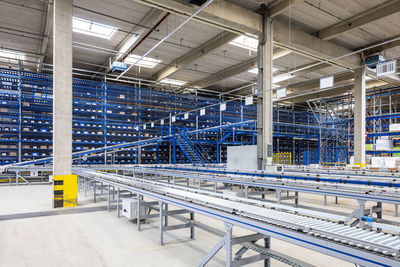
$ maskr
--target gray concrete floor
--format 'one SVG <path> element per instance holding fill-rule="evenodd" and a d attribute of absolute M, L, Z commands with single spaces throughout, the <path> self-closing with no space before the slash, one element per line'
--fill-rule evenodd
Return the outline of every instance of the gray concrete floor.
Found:
<path fill-rule="evenodd" d="M 158 245 L 158 219 L 153 219 L 148 221 L 139 233 L 136 229 L 136 224 L 123 217 L 117 219 L 115 209 L 110 212 L 102 211 L 33 217 L 29 214 L 24 218 L 10 218 L 1 220 L 2 215 L 19 214 L 49 211 L 54 211 L 51 205 L 52 194 L 50 185 L 33 185 L 29 186 L 0 186 L 0 267 L 19 266 L 175 266 L 196 266 L 204 256 L 218 241 L 217 237 L 196 228 L 196 240 L 189 239 L 189 229 L 166 232 L 164 237 L 165 246 Z M 354 265 L 304 248 L 286 243 L 273 238 L 271 243 L 272 249 L 318 266 L 354 266 Z M 105 199 L 99 199 L 98 203 L 93 204 L 91 193 L 86 197 L 79 193 L 79 207 L 98 207 L 107 205 Z M 306 203 L 322 207 L 323 197 L 300 194 L 301 205 Z M 223 230 L 224 228 L 222 223 L 200 215 L 196 215 L 196 220 Z M 217 255 L 207 266 L 224 266 L 225 253 L 223 249 Z M 350 210 L 354 204 L 350 201 L 340 200 L 340 209 L 333 202 L 331 197 L 329 207 L 335 207 L 339 210 Z M 234 226 L 234 235 L 249 234 L 246 230 Z M 282 263 L 272 260 L 272 266 L 287 266 Z M 262 262 L 251 266 L 263 266 Z M 171 225 L 174 220 L 170 219 Z"/>

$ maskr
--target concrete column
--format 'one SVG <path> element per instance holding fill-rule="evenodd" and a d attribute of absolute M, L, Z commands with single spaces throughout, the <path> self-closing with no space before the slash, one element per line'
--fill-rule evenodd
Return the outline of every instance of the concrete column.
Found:
<path fill-rule="evenodd" d="M 257 120 L 258 134 L 257 138 L 258 150 L 258 169 L 265 169 L 265 165 L 272 164 L 273 150 L 273 112 L 272 89 L 272 74 L 273 42 L 272 22 L 269 18 L 265 16 L 263 27 L 263 32 L 259 38 L 258 53 L 258 97 Z"/>
<path fill-rule="evenodd" d="M 365 167 L 365 148 L 366 114 L 366 89 L 365 68 L 357 68 L 354 73 L 354 161 L 355 165 L 359 165 L 361 167 Z"/>
<path fill-rule="evenodd" d="M 54 8 L 53 47 L 53 62 L 54 66 L 53 75 L 53 175 L 67 175 L 71 174 L 72 162 L 72 8 L 73 0 L 54 0 Z"/>

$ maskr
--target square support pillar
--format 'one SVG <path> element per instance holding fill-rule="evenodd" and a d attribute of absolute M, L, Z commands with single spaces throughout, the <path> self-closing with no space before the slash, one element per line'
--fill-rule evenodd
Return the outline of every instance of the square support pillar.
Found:
<path fill-rule="evenodd" d="M 54 0 L 53 25 L 53 44 L 54 48 L 53 53 L 53 63 L 54 67 L 53 72 L 53 160 L 54 194 L 54 207 L 68 207 L 77 205 L 77 176 L 72 174 L 72 20 L 73 0 Z"/>
<path fill-rule="evenodd" d="M 365 157 L 365 146 L 366 122 L 366 89 L 365 68 L 357 68 L 354 73 L 354 164 L 359 166 L 363 168 L 366 166 Z"/>
<path fill-rule="evenodd" d="M 53 175 L 70 175 L 72 171 L 72 4 L 73 0 L 54 0 L 54 22 L 53 33 L 54 39 L 53 62 L 54 66 L 53 75 Z"/>
<path fill-rule="evenodd" d="M 259 38 L 258 53 L 258 97 L 257 120 L 258 133 L 257 140 L 258 150 L 257 148 L 258 160 L 258 169 L 265 169 L 265 165 L 271 165 L 273 158 L 273 123 L 272 74 L 273 62 L 272 64 L 273 54 L 273 32 L 272 21 L 266 16 L 264 17 L 263 32 Z"/>

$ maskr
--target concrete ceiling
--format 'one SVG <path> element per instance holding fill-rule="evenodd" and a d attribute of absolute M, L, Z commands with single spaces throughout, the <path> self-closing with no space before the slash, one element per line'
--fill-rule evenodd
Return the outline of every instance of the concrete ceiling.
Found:
<path fill-rule="evenodd" d="M 74 16 L 92 21 L 117 27 L 119 30 L 110 40 L 93 37 L 77 33 L 73 33 L 74 47 L 74 67 L 103 73 L 109 71 L 103 67 L 130 35 L 140 32 L 141 26 L 136 25 L 150 12 L 155 1 L 149 0 L 74 0 Z M 320 32 L 344 21 L 348 21 L 391 0 L 338 0 L 334 1 L 322 0 L 309 0 L 305 1 L 292 1 L 293 5 L 277 14 L 274 20 L 282 26 L 289 27 L 288 37 L 280 32 L 282 38 L 287 37 L 286 47 L 298 45 L 292 41 L 302 33 L 315 37 Z M 31 61 L 37 62 L 41 55 L 41 47 L 46 36 L 46 18 L 48 21 L 48 0 L 0 0 L 0 47 L 4 49 L 14 49 L 28 54 Z M 152 69 L 134 67 L 126 75 L 130 77 L 153 79 L 155 74 L 176 63 L 177 59 L 223 34 L 225 30 L 193 19 L 151 53 L 149 57 L 160 59 L 161 63 Z M 206 80 L 214 74 L 232 68 L 257 56 L 255 52 L 233 46 L 222 41 L 220 45 L 215 45 L 211 51 L 193 57 L 182 66 L 177 67 L 168 77 L 193 83 Z M 400 36 L 400 12 L 395 11 L 391 14 L 338 34 L 321 43 L 331 45 L 344 51 L 350 51 L 386 40 L 394 36 Z M 160 24 L 132 53 L 142 56 L 155 44 L 184 21 L 186 17 L 172 12 Z M 292 70 L 318 61 L 321 57 L 310 52 L 304 54 L 296 48 L 294 52 L 274 60 L 274 66 L 283 71 Z M 208 85 L 207 89 L 222 93 L 256 80 L 256 75 L 245 71 L 229 77 L 222 75 L 224 79 Z M 278 84 L 284 86 L 304 82 L 334 73 L 345 71 L 342 65 L 303 71 L 293 78 Z M 279 0 L 272 1 L 254 0 L 231 0 L 227 1 L 217 0 L 215 4 L 233 4 L 253 12 L 259 11 L 261 2 L 270 7 L 285 1 Z M 43 53 L 45 63 L 52 64 L 52 39 L 49 37 Z M 396 58 L 400 56 L 400 47 L 392 47 L 384 52 L 387 58 Z M 183 0 L 174 0 L 186 6 L 192 7 Z M 38 66 L 31 64 L 32 71 Z M 158 21 L 153 21 L 149 28 Z M 338 55 L 344 54 L 339 51 Z"/>

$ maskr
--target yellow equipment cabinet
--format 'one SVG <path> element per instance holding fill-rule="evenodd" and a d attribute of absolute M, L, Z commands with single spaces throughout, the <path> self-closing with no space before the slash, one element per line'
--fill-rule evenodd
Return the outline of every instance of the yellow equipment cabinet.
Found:
<path fill-rule="evenodd" d="M 72 207 L 77 206 L 77 175 L 56 175 L 53 177 L 53 181 L 54 189 L 53 187 L 54 204 L 54 208 L 65 207 Z"/>

